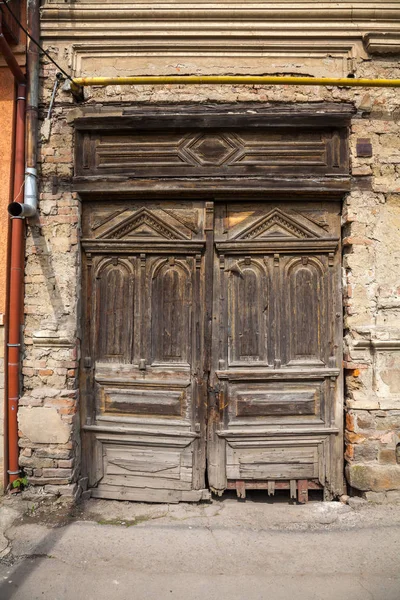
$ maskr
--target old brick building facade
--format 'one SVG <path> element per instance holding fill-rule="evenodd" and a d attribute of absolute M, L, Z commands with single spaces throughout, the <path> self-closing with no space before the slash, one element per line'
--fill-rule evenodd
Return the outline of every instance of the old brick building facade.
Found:
<path fill-rule="evenodd" d="M 228 206 L 225 231 L 215 229 L 218 251 L 227 255 L 221 269 L 258 270 L 263 243 L 268 274 L 287 252 L 300 255 L 309 286 L 328 263 L 312 254 L 318 246 L 292 245 L 292 238 L 322 240 L 336 236 L 334 215 L 341 214 L 341 244 L 321 251 L 338 271 L 318 294 L 342 293 L 344 339 L 332 325 L 330 345 L 314 362 L 298 349 L 299 364 L 310 369 L 306 385 L 294 362 L 286 361 L 282 347 L 293 331 L 271 341 L 283 354 L 265 358 L 265 386 L 259 375 L 242 375 L 245 367 L 259 373 L 250 341 L 246 351 L 233 345 L 226 364 L 221 357 L 217 366 L 219 412 L 223 413 L 223 388 L 236 407 L 208 438 L 208 445 L 228 441 L 209 456 L 209 465 L 226 460 L 225 484 L 215 484 L 221 474 L 211 473 L 212 487 L 220 492 L 231 480 L 241 494 L 247 471 L 253 481 L 270 480 L 270 492 L 278 481 L 312 480 L 328 490 L 327 497 L 342 492 L 343 453 L 348 484 L 375 502 L 400 498 L 400 235 L 400 156 L 399 93 L 396 89 L 258 85 L 124 86 L 85 87 L 85 101 L 77 105 L 66 84 L 57 97 L 50 124 L 44 121 L 57 69 L 44 58 L 41 73 L 40 207 L 38 217 L 30 221 L 26 245 L 23 389 L 19 412 L 21 463 L 31 483 L 53 493 L 76 495 L 83 474 L 102 496 L 175 501 L 205 497 L 201 473 L 193 486 L 187 478 L 204 464 L 205 417 L 197 408 L 194 426 L 179 424 L 187 398 L 176 408 L 184 376 L 184 366 L 162 389 L 168 401 L 153 414 L 160 382 L 138 350 L 133 349 L 132 366 L 104 367 L 105 360 L 88 354 L 91 296 L 97 288 L 89 289 L 90 269 L 98 269 L 93 285 L 102 278 L 98 255 L 116 267 L 107 284 L 127 298 L 130 293 L 124 270 L 132 267 L 133 287 L 152 261 L 148 238 L 153 236 L 179 282 L 179 265 L 203 269 L 201 244 L 210 229 L 207 214 L 211 204 Z M 45 1 L 42 8 L 42 42 L 64 69 L 75 76 L 272 74 L 291 74 L 330 77 L 400 78 L 400 9 L 395 2 L 196 3 L 65 2 Z M 186 160 L 192 169 L 188 177 L 173 173 L 171 120 L 179 118 L 178 131 L 195 129 L 199 137 L 180 146 L 179 165 Z M 244 155 L 257 145 L 261 146 L 249 172 L 236 171 L 231 179 L 227 157 L 238 151 L 239 138 Z M 131 482 L 129 476 L 153 480 L 162 469 L 170 471 L 172 493 L 164 481 L 155 497 L 136 491 L 147 484 Z M 274 231 L 275 238 L 260 237 L 258 246 L 244 241 L 257 238 L 252 224 L 243 231 L 234 228 L 253 214 Z M 254 114 L 261 114 L 257 127 L 267 127 L 266 138 L 246 138 Z M 342 310 L 331 296 L 325 319 L 336 318 L 341 329 Z M 341 131 L 341 151 L 329 164 L 329 141 Z M 184 240 L 186 246 L 176 258 L 165 239 Z M 281 377 L 284 382 L 288 413 L 278 407 Z M 162 147 L 153 156 L 154 168 L 147 157 L 154 135 Z M 197 371 L 194 395 L 208 392 Z M 166 378 L 155 348 L 152 368 Z M 251 413 L 245 402 L 250 389 L 258 412 Z M 264 157 L 281 151 L 283 159 L 278 166 Z M 241 243 L 245 251 L 235 264 L 228 262 Z M 246 439 L 245 417 L 253 415 L 251 438 Z M 93 316 L 100 346 L 104 322 Z M 240 135 L 228 114 L 240 112 Z M 298 151 L 298 173 L 291 168 L 291 152 Z M 239 245 L 228 244 L 230 222 Z M 243 310 L 251 295 L 237 291 Z M 124 307 L 107 304 L 106 313 L 124 311 Z M 277 310 L 265 326 L 276 328 Z M 262 321 L 250 311 L 246 324 Z M 345 414 L 344 446 L 341 419 L 343 402 Z M 288 465 L 297 462 L 306 465 L 298 472 Z M 252 191 L 252 180 L 262 181 L 256 193 Z M 279 112 L 279 135 L 272 114 Z M 137 307 L 133 310 L 143 324 L 146 320 Z M 119 239 L 117 248 L 101 240 Z M 317 346 L 327 331 L 318 329 Z M 304 409 L 296 408 L 297 397 L 304 400 Z M 146 392 L 137 391 L 147 376 Z M 233 199 L 238 213 L 226 203 Z M 235 363 L 238 374 L 227 372 Z M 95 383 L 88 385 L 88 370 Z"/>

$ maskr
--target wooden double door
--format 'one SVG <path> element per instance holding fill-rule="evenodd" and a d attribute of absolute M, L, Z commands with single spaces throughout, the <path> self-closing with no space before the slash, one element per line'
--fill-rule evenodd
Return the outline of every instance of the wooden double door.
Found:
<path fill-rule="evenodd" d="M 82 402 L 83 472 L 95 497 L 162 502 L 197 501 L 233 488 L 242 496 L 251 488 L 267 488 L 270 494 L 285 487 L 305 501 L 310 488 L 324 488 L 327 497 L 343 492 L 341 360 L 342 311 L 340 283 L 340 206 L 338 202 L 242 201 L 116 200 L 83 203 L 83 331 L 81 385 Z"/>

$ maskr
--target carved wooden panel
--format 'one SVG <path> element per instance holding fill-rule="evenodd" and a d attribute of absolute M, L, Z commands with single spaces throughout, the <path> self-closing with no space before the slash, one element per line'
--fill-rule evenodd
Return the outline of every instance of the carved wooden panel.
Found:
<path fill-rule="evenodd" d="M 228 325 L 230 332 L 229 340 L 230 344 L 230 363 L 267 361 L 267 343 L 266 312 L 268 308 L 268 290 L 267 277 L 264 264 L 246 257 L 245 259 L 231 261 L 226 271 L 229 275 L 229 302 L 232 309 Z"/>
<path fill-rule="evenodd" d="M 96 277 L 96 334 L 97 338 L 96 345 L 96 358 L 101 361 L 130 362 L 131 356 L 133 317 L 134 310 L 133 299 L 133 288 L 132 265 L 125 260 L 117 259 L 101 261 Z"/>
<path fill-rule="evenodd" d="M 281 440 L 268 443 L 263 442 L 258 448 L 251 447 L 249 443 L 232 441 L 227 443 L 227 479 L 285 480 L 296 479 L 318 479 L 320 475 L 319 460 L 319 452 L 322 448 L 320 444 L 309 442 L 305 443 Z"/>
<path fill-rule="evenodd" d="M 152 283 L 151 296 L 152 300 L 151 321 L 152 362 L 188 363 L 190 359 L 191 333 L 191 317 L 192 293 L 191 274 L 187 265 L 170 256 L 169 260 L 163 261 L 156 266 L 152 275 Z"/>
<path fill-rule="evenodd" d="M 149 386 L 121 388 L 104 388 L 104 413 L 110 413 L 132 415 L 160 415 L 180 417 L 184 406 L 185 394 L 184 390 L 180 389 L 175 390 L 153 389 Z"/>
<path fill-rule="evenodd" d="M 252 419 L 254 423 L 260 421 L 272 423 L 295 423 L 300 421 L 304 423 L 323 423 L 325 418 L 325 407 L 326 383 L 324 378 L 308 381 L 294 379 L 290 380 L 245 383 L 231 384 L 231 396 L 229 405 L 230 417 L 236 421 L 247 422 Z"/>
<path fill-rule="evenodd" d="M 203 496 L 201 491 L 192 491 L 193 467 L 193 446 L 185 441 L 172 438 L 168 443 L 166 439 L 150 437 L 148 446 L 144 445 L 138 436 L 132 435 L 125 436 L 125 440 L 119 436 L 112 436 L 108 438 L 102 434 L 98 434 L 96 438 L 100 441 L 102 460 L 102 476 L 99 484 L 93 491 L 92 496 L 97 497 L 106 497 L 144 501 L 175 502 L 179 500 L 199 500 Z"/>
<path fill-rule="evenodd" d="M 109 131 L 84 133 L 75 167 L 76 176 L 95 175 L 105 177 L 117 174 L 127 174 L 131 177 L 240 176 L 262 175 L 278 173 L 311 175 L 315 174 L 334 175 L 345 174 L 348 170 L 348 159 L 345 141 L 346 129 L 335 130 L 330 128 L 315 130 L 300 127 L 257 130 L 240 129 L 229 131 L 214 129 L 203 131 L 182 129 L 178 132 L 173 130 L 141 131 L 140 127 L 133 131 Z"/>
<path fill-rule="evenodd" d="M 326 346 L 327 340 L 327 320 L 325 268 L 320 257 L 306 257 L 289 260 L 283 276 L 288 288 L 286 311 L 286 319 L 287 329 L 285 333 L 284 345 L 286 350 L 285 363 L 290 364 L 313 362 L 326 364 L 327 358 Z"/>

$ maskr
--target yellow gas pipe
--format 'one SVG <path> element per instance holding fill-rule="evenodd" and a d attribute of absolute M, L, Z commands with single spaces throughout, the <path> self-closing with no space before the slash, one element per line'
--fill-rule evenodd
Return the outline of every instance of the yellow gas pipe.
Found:
<path fill-rule="evenodd" d="M 232 76 L 226 75 L 219 76 L 209 75 L 196 76 L 192 75 L 175 75 L 171 76 L 142 76 L 120 77 L 88 77 L 74 78 L 71 87 L 72 93 L 78 93 L 82 87 L 91 86 L 130 85 L 188 85 L 209 84 L 232 85 L 238 84 L 251 85 L 299 85 L 322 86 L 351 87 L 400 87 L 400 79 L 331 78 L 323 78 L 287 76 L 271 76 L 265 75 L 261 76 L 243 75 Z"/>

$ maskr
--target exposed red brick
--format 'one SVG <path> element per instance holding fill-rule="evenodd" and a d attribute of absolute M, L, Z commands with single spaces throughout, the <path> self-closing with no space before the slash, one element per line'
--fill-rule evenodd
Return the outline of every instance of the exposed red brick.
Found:
<path fill-rule="evenodd" d="M 355 424 L 354 416 L 350 413 L 346 413 L 346 427 L 347 431 L 354 432 L 354 428 Z"/>

